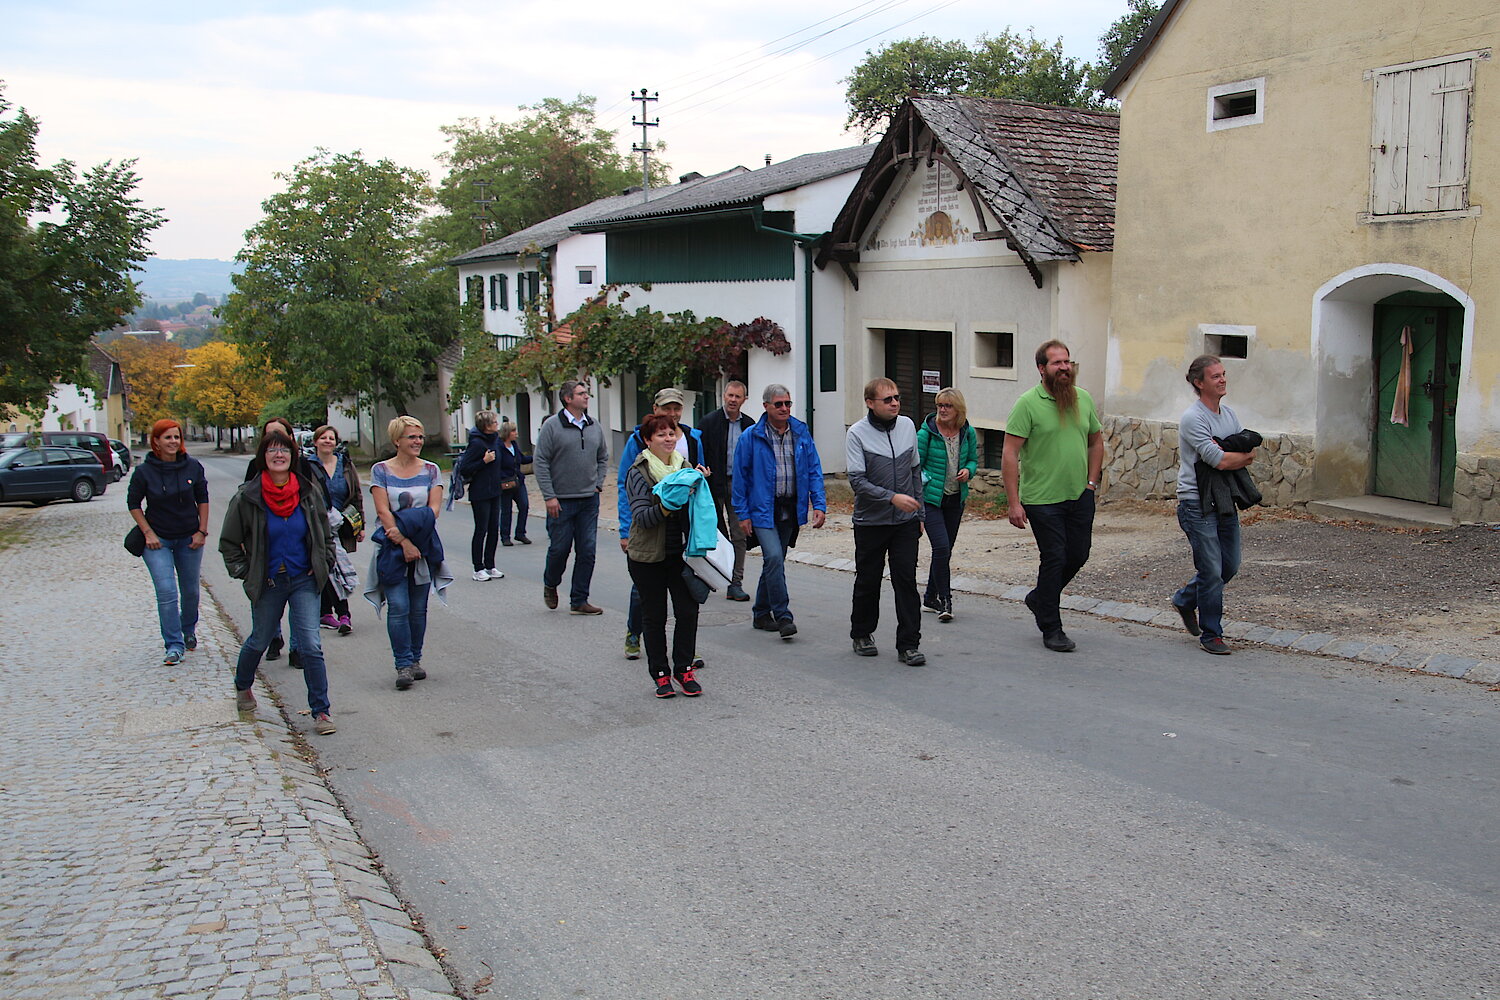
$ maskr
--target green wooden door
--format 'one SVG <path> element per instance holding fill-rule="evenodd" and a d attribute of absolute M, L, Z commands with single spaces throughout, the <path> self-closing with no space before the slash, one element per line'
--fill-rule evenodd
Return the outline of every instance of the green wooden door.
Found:
<path fill-rule="evenodd" d="M 1375 344 L 1378 400 L 1375 418 L 1373 493 L 1438 505 L 1451 505 L 1456 450 L 1454 425 L 1461 357 L 1462 310 L 1447 296 L 1406 293 L 1386 299 L 1376 305 Z M 1407 422 L 1404 426 L 1392 421 L 1404 351 L 1402 333 L 1409 330 L 1411 346 Z"/>

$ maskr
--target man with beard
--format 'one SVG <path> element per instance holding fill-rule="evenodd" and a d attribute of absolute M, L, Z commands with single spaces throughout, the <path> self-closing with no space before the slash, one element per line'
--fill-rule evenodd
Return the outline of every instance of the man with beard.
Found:
<path fill-rule="evenodd" d="M 1075 370 L 1067 346 L 1053 339 L 1039 346 L 1034 357 L 1042 382 L 1018 398 L 1007 421 L 1002 463 L 1003 480 L 1008 500 L 1008 519 L 1017 529 L 1031 525 L 1040 552 L 1040 564 L 1036 586 L 1025 598 L 1048 649 L 1059 652 L 1073 651 L 1076 645 L 1062 629 L 1059 604 L 1062 590 L 1089 559 L 1095 495 L 1104 459 L 1102 427 L 1090 393 L 1075 386 Z"/>

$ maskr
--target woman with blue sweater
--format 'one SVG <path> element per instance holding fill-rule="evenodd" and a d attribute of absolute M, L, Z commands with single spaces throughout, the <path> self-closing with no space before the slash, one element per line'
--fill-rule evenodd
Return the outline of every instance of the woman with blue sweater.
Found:
<path fill-rule="evenodd" d="M 321 649 L 318 617 L 320 596 L 334 560 L 333 543 L 323 491 L 291 471 L 298 450 L 291 439 L 276 427 L 263 435 L 256 457 L 263 471 L 240 487 L 227 508 L 218 546 L 230 576 L 241 580 L 252 607 L 252 631 L 240 649 L 235 672 L 236 705 L 240 711 L 254 711 L 256 704 L 252 689 L 256 672 L 286 609 L 290 608 L 290 626 L 297 640 L 315 731 L 323 736 L 337 731 L 331 719 L 325 663 Z"/>
<path fill-rule="evenodd" d="M 199 610 L 202 549 L 208 538 L 209 502 L 204 467 L 185 453 L 181 426 L 173 419 L 160 419 L 153 425 L 149 436 L 150 452 L 136 468 L 127 489 L 127 509 L 144 535 L 146 547 L 142 556 L 154 584 L 161 633 L 165 648 L 164 665 L 180 664 L 185 651 L 195 649 Z"/>
<path fill-rule="evenodd" d="M 940 622 L 953 620 L 950 561 L 966 502 L 970 481 L 978 469 L 977 433 L 966 421 L 966 402 L 961 392 L 951 387 L 942 389 L 935 396 L 937 411 L 926 418 L 917 433 L 917 444 L 923 481 L 924 523 L 931 550 L 929 576 L 922 609 L 937 613 Z"/>

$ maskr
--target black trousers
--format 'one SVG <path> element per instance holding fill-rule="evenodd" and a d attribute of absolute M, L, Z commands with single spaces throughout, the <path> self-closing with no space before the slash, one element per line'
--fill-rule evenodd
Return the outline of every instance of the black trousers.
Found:
<path fill-rule="evenodd" d="M 699 606 L 683 578 L 685 563 L 680 555 L 669 555 L 663 562 L 651 563 L 627 559 L 628 570 L 640 596 L 642 639 L 646 654 L 648 670 L 652 679 L 681 674 L 691 668 L 695 656 Z M 667 605 L 669 593 L 675 621 L 671 658 L 669 667 L 666 633 Z"/>
<path fill-rule="evenodd" d="M 496 550 L 499 539 L 500 496 L 484 499 L 471 499 L 471 506 L 474 519 L 474 531 L 471 543 L 471 555 L 475 571 L 494 567 Z"/>
<path fill-rule="evenodd" d="M 920 644 L 920 605 L 916 582 L 916 570 L 920 533 L 920 519 L 915 518 L 895 525 L 854 526 L 855 552 L 855 576 L 850 637 L 873 636 L 879 622 L 882 575 L 888 561 L 897 617 L 896 645 L 898 650 L 916 650 Z"/>
<path fill-rule="evenodd" d="M 1062 591 L 1087 562 L 1090 553 L 1092 529 L 1095 512 L 1095 493 L 1086 487 L 1082 495 L 1074 500 L 1042 505 L 1026 505 L 1025 510 L 1039 549 L 1040 563 L 1036 586 L 1031 595 L 1031 603 L 1038 627 L 1044 634 L 1062 628 L 1059 604 Z"/>

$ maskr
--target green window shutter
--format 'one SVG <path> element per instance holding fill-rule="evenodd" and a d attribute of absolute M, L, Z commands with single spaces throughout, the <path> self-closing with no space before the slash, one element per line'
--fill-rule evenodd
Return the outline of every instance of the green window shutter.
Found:
<path fill-rule="evenodd" d="M 614 283 L 657 283 L 753 280 L 789 280 L 795 277 L 794 243 L 788 238 L 758 231 L 748 216 L 688 221 L 675 225 L 608 233 L 606 244 L 606 272 Z M 765 225 L 788 230 L 792 224 L 791 213 L 766 213 Z"/>

